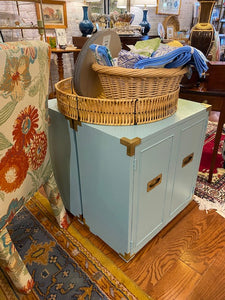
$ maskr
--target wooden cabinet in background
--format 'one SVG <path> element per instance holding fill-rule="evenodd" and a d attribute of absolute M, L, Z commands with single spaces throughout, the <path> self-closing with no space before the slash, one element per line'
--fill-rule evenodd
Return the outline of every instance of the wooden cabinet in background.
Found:
<path fill-rule="evenodd" d="M 123 36 L 121 35 L 120 37 L 122 48 L 126 50 L 128 50 L 130 49 L 126 46 L 129 45 L 135 45 L 136 42 L 139 41 L 154 38 L 159 37 L 158 35 L 150 36 Z M 79 49 L 81 49 L 88 38 L 86 37 L 81 37 L 83 36 L 77 37 L 78 36 L 73 36 L 72 39 L 74 46 L 75 46 Z"/>

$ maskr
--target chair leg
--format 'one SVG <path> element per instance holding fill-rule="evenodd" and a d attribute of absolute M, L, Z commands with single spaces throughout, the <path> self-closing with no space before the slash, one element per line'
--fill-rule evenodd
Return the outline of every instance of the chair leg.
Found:
<path fill-rule="evenodd" d="M 43 185 L 45 192 L 52 208 L 54 215 L 58 223 L 61 228 L 67 229 L 70 223 L 70 220 L 65 208 L 61 197 L 53 174 L 53 172 L 47 182 Z"/>
<path fill-rule="evenodd" d="M 34 285 L 34 282 L 32 278 L 20 256 L 16 249 L 6 228 L 0 232 L 0 257 L 1 265 L 16 288 L 20 293 L 28 294 L 32 289 Z"/>

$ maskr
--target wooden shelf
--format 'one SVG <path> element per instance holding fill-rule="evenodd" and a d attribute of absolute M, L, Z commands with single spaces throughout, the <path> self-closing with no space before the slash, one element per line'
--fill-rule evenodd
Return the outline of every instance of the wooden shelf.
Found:
<path fill-rule="evenodd" d="M 36 3 L 40 4 L 40 13 L 37 19 L 40 20 L 42 20 L 42 23 L 40 27 L 38 24 L 32 25 L 32 23 L 31 23 L 26 26 L 26 23 L 24 26 L 16 25 L 17 24 L 13 22 L 10 24 L 16 24 L 13 26 L 8 26 L 0 25 L 0 30 L 21 30 L 22 39 L 23 38 L 24 38 L 23 34 L 23 30 L 39 30 L 39 33 L 42 40 L 44 35 L 46 41 L 46 32 L 44 24 L 44 19 L 42 7 L 42 0 L 4 0 L 0 0 L 1 1 L 7 2 L 7 1 L 16 3 L 16 5 L 18 16 L 20 16 L 20 5 L 18 5 L 18 2 L 33 3 L 35 4 Z M 43 34 L 40 34 L 40 30 L 44 31 L 43 32 Z"/>
<path fill-rule="evenodd" d="M 32 26 L 0 26 L 1 31 L 2 30 L 13 29 L 44 29 L 44 27 Z M 3 0 L 0 0 L 1 1 Z"/>
<path fill-rule="evenodd" d="M 40 3 L 40 0 L 0 0 L 0 3 L 2 1 L 7 2 L 8 1 L 13 2 L 17 1 L 18 2 L 27 2 Z"/>

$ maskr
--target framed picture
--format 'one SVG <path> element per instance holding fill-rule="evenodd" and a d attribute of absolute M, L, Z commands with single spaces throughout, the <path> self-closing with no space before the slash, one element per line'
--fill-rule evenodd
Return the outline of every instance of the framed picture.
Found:
<path fill-rule="evenodd" d="M 180 10 L 181 0 L 157 0 L 157 6 L 156 13 L 159 14 L 180 15 L 179 14 Z"/>
<path fill-rule="evenodd" d="M 1 30 L 0 31 L 0 42 L 3 43 L 4 41 L 4 40 Z"/>
<path fill-rule="evenodd" d="M 59 1 L 43 0 L 42 3 L 43 16 L 44 20 L 45 28 L 66 28 L 67 26 L 67 20 L 66 5 L 66 1 Z M 41 17 L 40 4 L 36 3 L 36 7 L 37 17 L 38 20 L 42 19 Z"/>
<path fill-rule="evenodd" d="M 56 37 L 57 44 L 58 46 L 63 45 L 67 45 L 67 42 L 66 33 L 65 29 L 55 29 Z"/>
<path fill-rule="evenodd" d="M 173 39 L 174 35 L 174 30 L 173 26 L 168 26 L 167 29 L 167 39 Z"/>

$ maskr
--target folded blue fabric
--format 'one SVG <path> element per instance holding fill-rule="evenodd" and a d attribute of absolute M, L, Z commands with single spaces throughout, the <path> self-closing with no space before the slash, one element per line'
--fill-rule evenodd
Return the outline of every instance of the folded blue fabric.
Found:
<path fill-rule="evenodd" d="M 97 63 L 99 63 L 101 65 L 109 66 L 113 66 L 113 61 L 112 57 L 110 53 L 110 51 L 106 46 L 93 44 L 89 46 L 90 50 L 94 53 Z"/>
<path fill-rule="evenodd" d="M 157 50 L 152 53 L 151 57 L 157 57 L 165 55 L 170 52 L 178 48 L 179 47 L 168 46 L 170 45 L 164 44 L 161 43 L 158 48 Z"/>
<path fill-rule="evenodd" d="M 162 56 L 156 57 L 147 58 L 139 61 L 135 63 L 134 67 L 139 69 L 150 68 L 156 68 L 161 67 L 170 68 L 174 68 L 187 65 L 193 65 L 196 69 L 200 77 L 208 70 L 207 61 L 207 60 L 203 53 L 197 49 L 193 47 L 189 46 L 184 46 L 176 49 Z"/>

